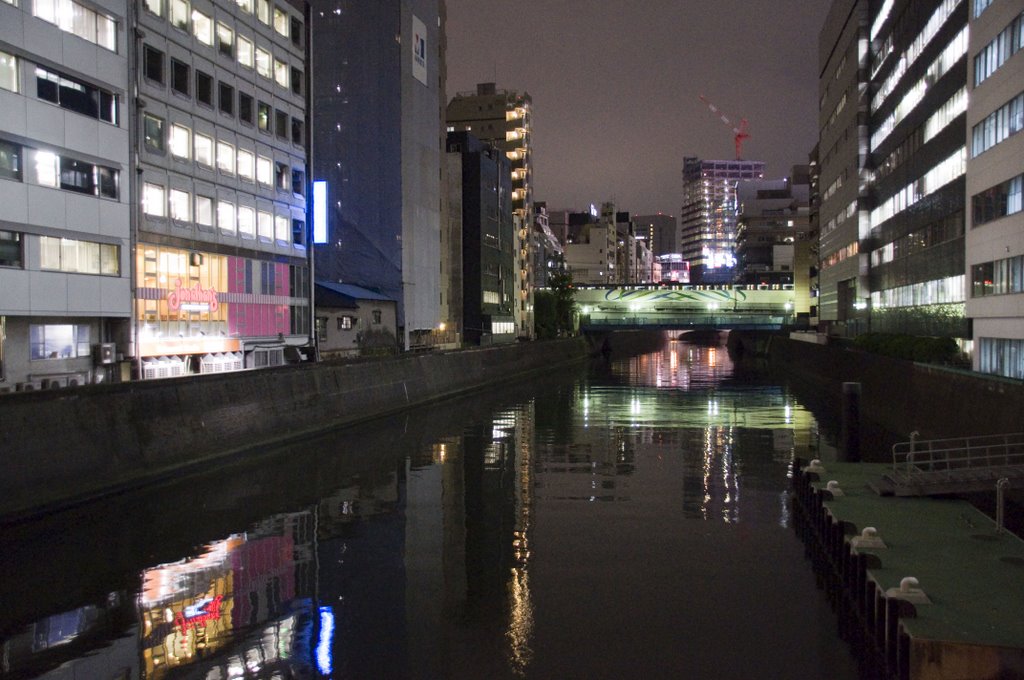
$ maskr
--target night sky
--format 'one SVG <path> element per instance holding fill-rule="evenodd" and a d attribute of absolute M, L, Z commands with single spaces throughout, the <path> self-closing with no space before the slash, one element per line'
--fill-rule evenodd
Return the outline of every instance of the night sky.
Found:
<path fill-rule="evenodd" d="M 733 133 L 698 98 L 702 93 L 736 122 L 746 116 L 751 137 L 743 146 L 743 158 L 768 162 L 766 178 L 785 177 L 793 164 L 804 163 L 817 138 L 817 37 L 829 6 L 829 0 L 715 0 L 448 0 L 448 96 L 475 89 L 476 83 L 495 81 L 500 88 L 530 92 L 534 103 L 535 200 L 546 201 L 551 208 L 581 208 L 610 199 L 632 214 L 679 213 L 682 160 L 687 154 L 709 159 L 734 158 Z"/>

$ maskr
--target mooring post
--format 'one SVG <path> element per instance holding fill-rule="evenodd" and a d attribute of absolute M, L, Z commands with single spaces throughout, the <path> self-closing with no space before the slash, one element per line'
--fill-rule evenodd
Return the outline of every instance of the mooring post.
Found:
<path fill-rule="evenodd" d="M 861 383 L 855 382 L 844 382 L 842 388 L 842 403 L 839 454 L 840 460 L 846 462 L 860 462 L 861 458 L 860 445 L 860 415 Z"/>
<path fill-rule="evenodd" d="M 1004 477 L 998 480 L 996 486 L 996 533 L 1005 533 L 1005 493 L 1010 483 L 1008 478 Z"/>

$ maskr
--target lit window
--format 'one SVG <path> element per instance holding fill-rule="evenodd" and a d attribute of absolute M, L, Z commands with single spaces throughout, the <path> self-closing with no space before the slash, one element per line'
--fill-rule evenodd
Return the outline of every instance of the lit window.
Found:
<path fill-rule="evenodd" d="M 237 0 L 237 4 L 240 9 L 247 14 L 251 14 L 253 11 L 253 0 Z"/>
<path fill-rule="evenodd" d="M 237 58 L 239 63 L 247 67 L 252 68 L 254 58 L 252 41 L 240 35 L 237 38 Z"/>
<path fill-rule="evenodd" d="M 158 16 L 162 16 L 162 0 L 143 0 L 143 4 L 147 11 Z"/>
<path fill-rule="evenodd" d="M 272 170 L 273 166 L 270 158 L 259 156 L 257 160 L 256 169 L 256 177 L 258 182 L 263 185 L 268 186 L 272 186 Z"/>
<path fill-rule="evenodd" d="M 255 65 L 257 73 L 263 77 L 270 78 L 271 74 L 271 62 L 272 64 L 271 54 L 267 51 L 258 47 L 255 50 Z"/>
<path fill-rule="evenodd" d="M 235 170 L 235 147 L 227 142 L 217 141 L 217 166 L 220 171 L 226 174 L 234 174 Z"/>
<path fill-rule="evenodd" d="M 171 25 L 182 30 L 187 31 L 188 27 L 190 11 L 190 6 L 188 0 L 170 0 L 170 5 L 169 20 Z"/>
<path fill-rule="evenodd" d="M 199 42 L 208 46 L 212 46 L 213 42 L 213 23 L 210 17 L 203 13 L 197 10 L 193 10 L 192 15 L 193 34 Z"/>
<path fill-rule="evenodd" d="M 145 183 L 143 193 L 143 209 L 146 214 L 157 217 L 166 217 L 166 200 L 164 187 L 155 184 Z"/>
<path fill-rule="evenodd" d="M 274 62 L 274 77 L 277 84 L 284 88 L 288 88 L 289 78 L 289 68 L 286 62 L 275 59 Z"/>
<path fill-rule="evenodd" d="M 58 156 L 50 152 L 40 151 L 34 151 L 34 159 L 35 179 L 37 183 L 43 186 L 55 187 L 58 186 L 58 165 L 59 161 Z"/>
<path fill-rule="evenodd" d="M 223 55 L 229 57 L 233 57 L 233 31 L 226 25 L 222 23 L 217 23 L 216 30 L 217 44 L 218 52 Z"/>
<path fill-rule="evenodd" d="M 33 323 L 30 327 L 30 360 L 67 359 L 89 356 L 91 351 L 90 338 L 90 327 L 86 325 L 56 324 L 37 325 Z"/>
<path fill-rule="evenodd" d="M 196 162 L 207 167 L 212 167 L 213 163 L 213 139 L 207 136 L 197 133 L 194 136 L 194 152 Z"/>
<path fill-rule="evenodd" d="M 274 23 L 274 27 L 276 32 L 281 35 L 287 37 L 290 35 L 290 24 L 287 12 L 276 6 L 273 11 Z"/>
<path fill-rule="evenodd" d="M 269 0 L 256 0 L 257 19 L 264 24 L 270 24 L 270 4 Z"/>
<path fill-rule="evenodd" d="M 239 206 L 238 211 L 238 231 L 244 237 L 251 238 L 255 238 L 255 212 L 253 208 L 246 206 Z"/>
<path fill-rule="evenodd" d="M 221 200 L 217 205 L 217 220 L 218 226 L 222 232 L 234 234 L 237 230 L 234 204 L 230 202 Z"/>
<path fill-rule="evenodd" d="M 112 19 L 78 3 L 74 0 L 36 0 L 32 3 L 34 16 L 56 25 L 63 31 L 68 32 L 112 51 L 116 49 L 116 25 Z"/>
<path fill-rule="evenodd" d="M 289 240 L 290 223 L 289 218 L 285 216 L 277 215 L 275 218 L 275 240 L 282 242 L 288 242 Z"/>
<path fill-rule="evenodd" d="M 170 152 L 175 157 L 187 160 L 190 158 L 191 136 L 189 128 L 176 124 L 172 124 L 170 128 L 169 143 Z"/>
<path fill-rule="evenodd" d="M 191 199 L 189 193 L 180 190 L 172 189 L 169 192 L 169 211 L 171 219 L 186 222 L 191 221 Z"/>
<path fill-rule="evenodd" d="M 0 51 L 0 89 L 5 89 L 14 92 L 18 92 L 18 61 L 15 56 L 5 52 Z"/>
<path fill-rule="evenodd" d="M 255 175 L 255 157 L 252 152 L 245 150 L 239 149 L 237 153 L 237 172 L 240 178 L 252 182 Z"/>
<path fill-rule="evenodd" d="M 209 197 L 197 195 L 195 205 L 196 211 L 195 219 L 196 223 L 202 226 L 209 227 L 213 227 L 213 199 Z"/>
<path fill-rule="evenodd" d="M 259 211 L 258 216 L 258 234 L 261 239 L 268 241 L 272 240 L 273 236 L 273 217 L 269 212 Z"/>

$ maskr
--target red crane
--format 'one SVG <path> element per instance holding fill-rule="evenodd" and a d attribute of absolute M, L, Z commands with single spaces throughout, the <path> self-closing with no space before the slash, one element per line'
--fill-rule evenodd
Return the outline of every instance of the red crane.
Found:
<path fill-rule="evenodd" d="M 732 129 L 734 137 L 736 160 L 742 160 L 742 153 L 741 153 L 743 141 L 751 137 L 747 131 L 748 123 L 746 118 L 741 119 L 738 127 L 734 126 L 730 119 L 723 114 L 714 104 L 709 101 L 702 95 L 699 95 L 700 100 L 706 104 L 711 111 L 719 116 L 721 121 Z"/>

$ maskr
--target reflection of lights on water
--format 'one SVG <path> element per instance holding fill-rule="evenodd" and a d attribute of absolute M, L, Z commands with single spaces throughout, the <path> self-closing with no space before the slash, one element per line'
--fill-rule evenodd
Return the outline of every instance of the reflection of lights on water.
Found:
<path fill-rule="evenodd" d="M 784 422 L 787 424 L 792 424 L 792 409 L 791 405 L 787 403 L 784 407 Z"/>
<path fill-rule="evenodd" d="M 506 632 L 506 636 L 509 642 L 509 652 L 512 668 L 517 675 L 524 677 L 528 666 L 532 660 L 532 650 L 530 646 L 532 636 L 533 620 L 532 602 L 529 581 L 529 575 L 527 569 L 520 567 L 511 569 L 509 584 L 509 599 L 510 607 L 508 628 Z"/>
<path fill-rule="evenodd" d="M 718 401 L 713 400 L 709 400 L 708 405 L 708 415 L 714 417 L 719 415 L 719 405 Z"/>
<path fill-rule="evenodd" d="M 716 348 L 713 347 L 708 349 L 708 363 L 710 367 L 717 367 L 717 355 Z"/>
<path fill-rule="evenodd" d="M 334 628 L 334 615 L 331 607 L 326 606 L 320 608 L 319 612 L 320 616 L 320 632 L 316 650 L 317 665 L 321 674 L 329 676 L 332 672 L 332 651 Z"/>

